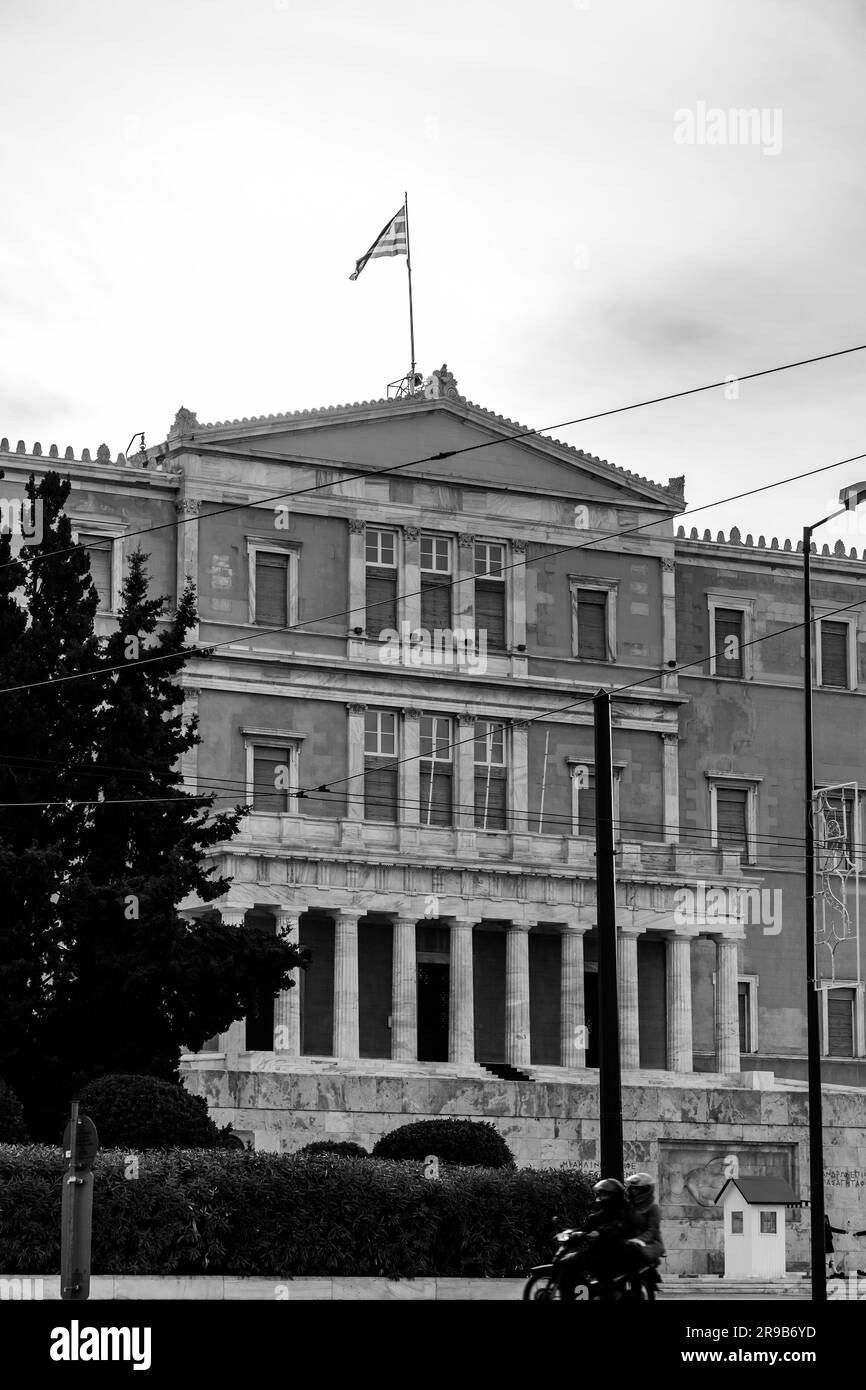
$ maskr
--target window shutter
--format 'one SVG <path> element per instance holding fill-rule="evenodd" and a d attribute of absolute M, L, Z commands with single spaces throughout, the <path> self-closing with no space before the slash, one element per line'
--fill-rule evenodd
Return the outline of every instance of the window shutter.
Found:
<path fill-rule="evenodd" d="M 578 656 L 590 659 L 604 660 L 608 658 L 607 643 L 606 605 L 608 596 L 603 592 L 588 590 L 579 590 L 577 623 L 578 641 Z"/>
<path fill-rule="evenodd" d="M 90 563 L 91 577 L 99 596 L 98 611 L 102 612 L 111 611 L 111 546 L 85 546 Z"/>
<path fill-rule="evenodd" d="M 854 1056 L 854 1037 L 853 1016 L 854 990 L 837 990 L 829 992 L 827 1004 L 828 1036 L 828 1051 L 831 1056 Z"/>
<path fill-rule="evenodd" d="M 582 836 L 595 837 L 596 831 L 596 794 L 594 778 L 592 778 L 588 786 L 577 788 L 579 823 L 578 833 Z"/>
<path fill-rule="evenodd" d="M 365 768 L 364 790 L 365 802 L 365 819 L 372 821 L 397 822 L 397 767 L 390 761 L 367 760 Z"/>
<path fill-rule="evenodd" d="M 257 553 L 256 561 L 255 621 L 272 626 L 284 626 L 288 624 L 288 556 L 268 553 Z"/>
<path fill-rule="evenodd" d="M 748 844 L 747 839 L 747 821 L 746 817 L 747 795 L 746 789 L 718 787 L 716 791 L 718 840 L 718 845 L 741 850 L 741 859 L 746 857 Z"/>
<path fill-rule="evenodd" d="M 253 810 L 275 813 L 288 811 L 289 807 L 288 791 L 276 789 L 277 767 L 290 768 L 290 750 L 271 747 L 256 747 L 253 754 Z"/>
<path fill-rule="evenodd" d="M 421 626 L 429 632 L 438 629 L 442 631 L 451 629 L 451 597 L 450 576 L 443 574 L 435 579 L 421 580 Z"/>
<path fill-rule="evenodd" d="M 491 830 L 506 830 L 506 800 L 507 780 L 504 769 L 498 768 L 491 769 L 489 783 L 489 796 L 487 770 L 476 768 L 474 788 L 475 794 L 475 827 Z"/>
<path fill-rule="evenodd" d="M 419 822 L 423 825 L 452 826 L 452 775 L 450 765 L 445 768 L 438 766 L 433 775 L 432 796 L 430 786 L 430 762 L 426 761 L 421 763 L 420 772 L 420 793 Z"/>
<path fill-rule="evenodd" d="M 848 689 L 848 625 L 844 623 L 821 620 L 821 685 Z"/>
<path fill-rule="evenodd" d="M 743 640 L 743 614 L 735 610 L 715 609 L 715 636 L 714 645 L 716 674 L 729 677 L 743 677 L 743 668 L 742 644 Z M 737 639 L 735 656 L 726 657 L 724 653 L 726 638 L 733 636 Z"/>
<path fill-rule="evenodd" d="M 366 578 L 366 630 L 369 638 L 376 638 L 385 630 L 398 630 L 397 613 L 397 582 L 395 570 L 368 566 Z"/>
<path fill-rule="evenodd" d="M 486 643 L 488 650 L 504 651 L 506 647 L 505 614 L 505 587 L 503 582 L 476 579 L 475 588 L 475 613 L 476 641 L 479 641 L 477 634 L 486 633 Z"/>

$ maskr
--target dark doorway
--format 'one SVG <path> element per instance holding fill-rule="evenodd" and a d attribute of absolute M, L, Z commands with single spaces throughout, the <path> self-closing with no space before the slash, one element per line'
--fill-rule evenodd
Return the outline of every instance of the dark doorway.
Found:
<path fill-rule="evenodd" d="M 587 1030 L 586 1058 L 585 1063 L 587 1067 L 597 1068 L 599 1064 L 599 1011 L 598 974 L 594 971 L 587 971 L 584 976 L 584 987 L 585 1019 Z"/>
<path fill-rule="evenodd" d="M 449 964 L 418 961 L 417 973 L 418 1023 L 418 1059 L 424 1061 L 448 1061 L 449 976 L 450 970 Z"/>

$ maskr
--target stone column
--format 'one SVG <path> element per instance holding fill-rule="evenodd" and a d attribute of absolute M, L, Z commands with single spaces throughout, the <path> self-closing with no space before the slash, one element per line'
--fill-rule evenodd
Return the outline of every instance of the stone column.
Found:
<path fill-rule="evenodd" d="M 353 821 L 360 821 L 364 819 L 364 767 L 365 719 L 366 707 L 358 704 L 348 704 L 347 781 L 345 785 L 346 793 L 346 819 Z"/>
<path fill-rule="evenodd" d="M 199 520 L 201 500 L 184 495 L 174 505 L 179 518 L 176 576 L 176 593 L 178 600 L 184 589 L 187 578 L 192 578 L 200 594 L 204 586 L 204 577 L 199 574 Z M 214 556 L 208 565 L 208 577 L 211 581 L 211 589 L 219 596 L 220 592 L 215 586 L 217 562 Z M 199 639 L 199 617 L 188 633 L 189 644 L 197 643 Z M 224 599 L 218 597 L 215 607 L 218 611 L 221 604 L 225 607 Z"/>
<path fill-rule="evenodd" d="M 457 829 L 474 832 L 475 825 L 474 812 L 474 780 L 475 776 L 474 755 L 474 736 L 475 718 L 473 714 L 457 714 L 455 740 L 456 745 L 453 750 L 455 781 L 454 801 L 455 805 L 454 824 Z"/>
<path fill-rule="evenodd" d="M 565 1068 L 584 1068 L 586 1064 L 586 1039 L 584 973 L 584 942 L 585 926 L 566 924 L 561 925 L 561 1022 L 560 1063 Z"/>
<path fill-rule="evenodd" d="M 738 1000 L 738 954 L 736 938 L 720 936 L 716 938 L 716 983 L 715 1002 L 716 1066 L 719 1073 L 738 1073 L 740 1069 Z"/>
<path fill-rule="evenodd" d="M 526 542 L 522 539 L 514 539 L 511 543 L 511 556 L 510 585 L 511 589 L 510 606 L 511 621 L 508 645 L 513 650 L 512 661 L 512 675 L 516 677 L 525 677 L 528 673 L 528 659 L 525 652 L 518 652 L 517 648 L 526 645 L 527 639 L 526 616 L 526 564 L 525 560 Z"/>
<path fill-rule="evenodd" d="M 687 935 L 672 934 L 666 938 L 666 1005 L 667 1027 L 667 1066 L 670 1071 L 681 1073 L 693 1072 L 692 994 L 691 983 L 691 938 Z"/>
<path fill-rule="evenodd" d="M 293 972 L 294 987 L 278 992 L 274 1008 L 274 1050 L 277 1054 L 299 1057 L 301 1053 L 300 969 L 296 968 Z M 279 911 L 276 915 L 276 929 L 279 934 L 294 934 L 294 945 L 298 945 L 299 933 L 299 914 Z"/>
<path fill-rule="evenodd" d="M 408 707 L 402 710 L 401 737 L 397 740 L 399 764 L 397 768 L 398 796 L 397 822 L 418 826 L 422 820 L 422 809 L 420 805 L 420 764 L 419 760 L 420 740 L 420 710 Z"/>
<path fill-rule="evenodd" d="M 513 833 L 525 833 L 529 829 L 528 820 L 528 744 L 529 732 L 527 724 L 523 722 L 514 722 L 511 732 L 511 767 L 508 782 L 508 817 L 505 828 Z"/>
<path fill-rule="evenodd" d="M 528 947 L 530 923 L 512 923 L 508 926 L 506 940 L 506 975 L 505 1030 L 506 1060 L 510 1066 L 520 1067 L 529 1065 L 531 1058 L 530 1035 L 529 959 Z"/>
<path fill-rule="evenodd" d="M 239 1053 L 246 1050 L 246 1019 L 243 1017 L 232 1022 L 227 1030 L 218 1036 L 218 1050 L 224 1052 L 226 1071 L 237 1064 Z M 236 927 L 243 926 L 245 919 L 245 909 L 220 908 L 220 916 L 224 925 Z"/>
<path fill-rule="evenodd" d="M 366 554 L 365 521 L 353 518 L 348 521 L 348 577 L 349 611 L 346 616 L 348 635 L 348 659 L 353 660 L 364 660 L 366 653 L 364 637 L 354 634 L 354 627 L 366 630 Z"/>
<path fill-rule="evenodd" d="M 640 1064 L 639 1033 L 638 982 L 637 932 L 619 928 L 617 934 L 618 999 L 621 1058 L 622 1070 L 637 1070 Z"/>
<path fill-rule="evenodd" d="M 662 654 L 662 687 L 666 690 L 678 690 L 678 673 L 667 666 L 668 661 L 676 661 L 676 585 L 675 562 L 672 556 L 666 556 L 661 561 Z"/>
<path fill-rule="evenodd" d="M 475 554 L 474 549 L 476 537 L 472 534 L 458 534 L 458 541 L 453 591 L 453 624 L 455 629 L 475 629 L 475 587 L 474 572 Z"/>
<path fill-rule="evenodd" d="M 449 1063 L 475 1063 L 474 1019 L 473 924 L 472 919 L 450 918 L 450 972 L 449 995 Z"/>
<path fill-rule="evenodd" d="M 404 526 L 402 530 L 403 534 L 403 554 L 402 579 L 398 586 L 398 591 L 402 596 L 398 603 L 398 631 L 402 633 L 401 623 L 407 623 L 410 634 L 421 627 L 420 567 L 420 550 L 419 529 L 414 526 Z"/>
<path fill-rule="evenodd" d="M 668 843 L 677 844 L 679 840 L 679 781 L 678 750 L 679 736 L 675 733 L 661 734 L 663 757 L 664 840 Z"/>
<path fill-rule="evenodd" d="M 417 990 L 416 925 L 415 918 L 398 918 L 393 919 L 391 1059 L 397 1061 L 413 1061 L 417 1059 Z"/>
<path fill-rule="evenodd" d="M 363 914 L 354 910 L 337 909 L 333 913 L 335 931 L 334 954 L 334 999 L 333 1054 L 337 1060 L 358 1059 L 359 1053 L 358 939 L 358 920 Z"/>

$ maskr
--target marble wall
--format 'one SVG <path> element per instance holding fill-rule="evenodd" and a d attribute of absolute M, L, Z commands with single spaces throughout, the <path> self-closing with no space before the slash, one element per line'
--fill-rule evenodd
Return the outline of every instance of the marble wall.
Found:
<path fill-rule="evenodd" d="M 184 1074 L 188 1089 L 207 1098 L 214 1120 L 250 1136 L 258 1150 L 289 1153 L 316 1139 L 350 1139 L 369 1149 L 383 1133 L 410 1121 L 433 1116 L 489 1119 L 502 1134 L 521 1166 L 544 1167 L 575 1163 L 590 1173 L 598 1170 L 599 1135 L 596 1087 L 588 1085 L 440 1077 L 407 1077 L 326 1072 L 311 1074 L 257 1070 L 230 1072 L 197 1066 Z M 624 1087 L 623 1110 L 626 1168 L 646 1170 L 657 1180 L 661 1201 L 668 1277 L 722 1272 L 722 1216 L 713 1201 L 733 1163 L 742 1176 L 784 1176 L 803 1199 L 808 1197 L 807 1101 L 805 1093 L 781 1090 L 688 1088 L 646 1085 Z M 824 1097 L 826 1204 L 833 1226 L 866 1229 L 866 1093 L 827 1092 Z M 808 1209 L 788 1211 L 788 1269 L 804 1269 L 808 1261 Z M 866 1238 L 836 1237 L 837 1251 L 848 1257 L 849 1268 L 866 1267 Z"/>

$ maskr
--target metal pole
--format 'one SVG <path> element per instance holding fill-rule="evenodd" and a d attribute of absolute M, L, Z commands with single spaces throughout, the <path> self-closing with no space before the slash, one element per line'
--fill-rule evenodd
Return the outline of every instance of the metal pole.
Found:
<path fill-rule="evenodd" d="M 410 352 L 411 356 L 410 379 L 410 395 L 415 389 L 415 365 L 414 321 L 413 312 L 412 282 L 409 234 L 408 203 L 408 193 L 404 191 L 404 208 L 406 227 L 407 253 L 407 267 L 409 302 L 410 336 Z"/>
<path fill-rule="evenodd" d="M 804 578 L 804 707 L 805 765 L 805 916 L 807 1057 L 808 1077 L 810 1205 L 811 1219 L 811 1277 L 813 1302 L 827 1302 L 824 1218 L 823 1134 L 821 1078 L 819 1008 L 816 973 L 815 924 L 815 839 L 813 805 L 814 779 L 812 693 L 813 628 L 811 610 L 811 573 L 810 569 L 812 526 L 803 530 Z"/>
<path fill-rule="evenodd" d="M 596 859 L 599 1005 L 600 1020 L 599 1065 L 600 1164 L 602 1177 L 624 1181 L 617 961 L 615 863 L 614 853 L 612 740 L 610 695 L 600 690 L 593 698 L 594 712 L 596 803 Z"/>
<path fill-rule="evenodd" d="M 542 834 L 547 771 L 550 733 L 549 727 L 546 732 L 543 770 L 540 801 L 538 833 Z"/>

